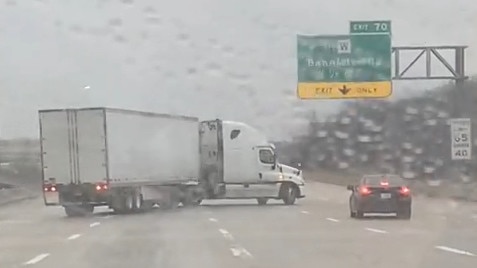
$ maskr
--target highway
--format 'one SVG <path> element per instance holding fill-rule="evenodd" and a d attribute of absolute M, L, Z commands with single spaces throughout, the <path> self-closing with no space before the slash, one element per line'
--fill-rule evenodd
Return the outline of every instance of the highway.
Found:
<path fill-rule="evenodd" d="M 307 190 L 307 198 L 298 201 L 297 205 L 285 206 L 276 200 L 265 206 L 258 206 L 255 201 L 210 201 L 197 208 L 182 208 L 171 212 L 153 211 L 148 213 L 131 215 L 114 215 L 100 208 L 93 216 L 84 218 L 65 218 L 62 208 L 44 207 L 40 198 L 0 207 L 0 268 L 14 267 L 69 267 L 73 268 L 86 267 L 162 267 L 179 268 L 202 267 L 213 268 L 236 267 L 256 268 L 299 267 L 395 267 L 472 268 L 477 267 L 477 204 L 462 203 L 445 200 L 434 200 L 421 197 L 414 197 L 413 217 L 410 221 L 388 218 L 350 219 L 348 209 L 348 193 L 344 187 L 309 182 Z"/>

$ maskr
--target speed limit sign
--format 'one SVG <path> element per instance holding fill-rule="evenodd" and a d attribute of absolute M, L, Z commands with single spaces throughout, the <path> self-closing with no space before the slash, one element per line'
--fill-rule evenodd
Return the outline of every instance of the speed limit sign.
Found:
<path fill-rule="evenodd" d="M 472 155 L 472 149 L 471 126 L 471 120 L 468 118 L 458 118 L 450 120 L 451 136 L 451 156 L 453 160 L 470 160 Z"/>

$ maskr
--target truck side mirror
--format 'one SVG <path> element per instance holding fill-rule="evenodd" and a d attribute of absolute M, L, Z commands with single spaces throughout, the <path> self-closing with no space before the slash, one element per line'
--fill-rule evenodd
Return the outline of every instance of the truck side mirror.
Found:
<path fill-rule="evenodd" d="M 354 186 L 352 185 L 347 185 L 347 190 L 353 191 L 354 190 Z"/>
<path fill-rule="evenodd" d="M 277 165 L 277 159 L 275 154 L 273 154 L 273 163 L 271 169 L 274 170 L 276 169 Z"/>

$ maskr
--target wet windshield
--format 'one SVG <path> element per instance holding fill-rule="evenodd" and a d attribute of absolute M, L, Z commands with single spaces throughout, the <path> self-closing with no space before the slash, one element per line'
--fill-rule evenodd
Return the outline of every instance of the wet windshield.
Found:
<path fill-rule="evenodd" d="M 1 0 L 0 5 L 0 268 L 34 267 L 109 268 L 151 267 L 172 268 L 279 268 L 283 267 L 382 268 L 477 268 L 477 2 L 473 0 L 135 0 Z"/>

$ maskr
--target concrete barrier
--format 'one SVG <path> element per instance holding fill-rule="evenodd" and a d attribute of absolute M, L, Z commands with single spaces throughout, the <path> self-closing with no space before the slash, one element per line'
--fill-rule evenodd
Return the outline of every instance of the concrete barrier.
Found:
<path fill-rule="evenodd" d="M 14 187 L 16 188 L 5 189 L 1 189 L 0 192 L 0 206 L 1 206 L 21 201 L 31 199 L 38 197 L 38 194 L 36 194 L 28 190 L 18 187 Z"/>

